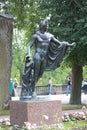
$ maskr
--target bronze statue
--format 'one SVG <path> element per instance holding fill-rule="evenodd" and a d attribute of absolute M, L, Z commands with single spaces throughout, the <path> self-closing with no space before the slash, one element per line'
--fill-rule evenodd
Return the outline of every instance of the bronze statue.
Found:
<path fill-rule="evenodd" d="M 40 30 L 36 32 L 33 36 L 31 41 L 28 46 L 28 54 L 26 63 L 25 67 L 25 71 L 23 77 L 23 81 L 22 79 L 23 83 L 22 86 L 21 97 L 26 96 L 33 95 L 33 94 L 35 90 L 35 85 L 44 72 L 45 71 L 50 71 L 55 69 L 60 66 L 60 64 L 62 61 L 68 47 L 72 47 L 75 46 L 75 43 L 69 44 L 69 43 L 64 41 L 62 42 L 61 42 L 58 40 L 51 34 L 47 32 L 48 26 L 48 21 L 41 21 L 39 27 Z M 34 45 L 35 47 L 35 51 L 33 57 L 33 61 L 30 61 L 30 48 Z"/>

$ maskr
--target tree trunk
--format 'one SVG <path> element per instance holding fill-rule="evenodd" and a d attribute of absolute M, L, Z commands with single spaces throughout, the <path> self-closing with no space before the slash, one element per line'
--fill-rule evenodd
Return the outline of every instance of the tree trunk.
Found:
<path fill-rule="evenodd" d="M 81 104 L 81 89 L 82 81 L 83 67 L 79 65 L 73 63 L 72 70 L 72 90 L 70 100 L 70 104 Z"/>
<path fill-rule="evenodd" d="M 12 55 L 12 38 L 13 26 L 12 22 L 13 24 L 13 17 L 9 15 L 3 14 L 2 16 L 0 13 L 0 109 L 2 109 L 5 102 L 8 100 L 9 96 L 9 85 L 10 77 L 11 69 L 12 59 L 11 61 L 12 57 L 11 57 Z"/>

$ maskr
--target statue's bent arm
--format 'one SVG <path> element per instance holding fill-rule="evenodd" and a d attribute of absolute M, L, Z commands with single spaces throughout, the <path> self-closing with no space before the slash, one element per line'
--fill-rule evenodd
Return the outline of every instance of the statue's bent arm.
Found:
<path fill-rule="evenodd" d="M 30 57 L 30 49 L 33 45 L 34 43 L 35 45 L 36 37 L 37 36 L 33 35 L 32 39 L 28 45 L 27 50 L 28 48 L 27 52 L 28 50 L 28 54 Z"/>

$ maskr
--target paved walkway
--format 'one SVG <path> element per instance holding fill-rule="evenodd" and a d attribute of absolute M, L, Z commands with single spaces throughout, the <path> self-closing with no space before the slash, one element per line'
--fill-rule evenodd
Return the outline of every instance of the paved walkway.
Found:
<path fill-rule="evenodd" d="M 8 116 L 0 116 L 0 120 L 10 120 L 10 116 L 6 115 Z"/>
<path fill-rule="evenodd" d="M 69 104 L 70 97 L 70 93 L 68 96 L 65 94 L 60 94 L 56 95 L 50 95 L 46 96 L 50 98 L 47 99 L 57 100 L 61 100 L 61 103 L 64 104 Z M 81 97 L 81 101 L 83 104 L 87 104 L 87 94 L 82 93 Z M 8 116 L 0 116 L 0 119 L 10 119 L 10 117 Z M 61 112 L 64 114 L 66 112 L 71 112 L 72 110 L 69 110 Z M 73 110 L 74 111 L 83 111 L 81 110 Z M 17 96 L 16 100 L 20 99 L 18 98 Z M 43 97 L 44 97 L 44 96 L 43 95 Z"/>
<path fill-rule="evenodd" d="M 65 94 L 59 94 L 57 95 L 50 95 L 50 98 L 52 96 L 53 99 L 61 100 L 62 104 L 69 104 L 70 97 L 70 93 L 68 96 Z M 81 96 L 81 103 L 83 104 L 87 104 L 87 94 L 82 93 Z"/>

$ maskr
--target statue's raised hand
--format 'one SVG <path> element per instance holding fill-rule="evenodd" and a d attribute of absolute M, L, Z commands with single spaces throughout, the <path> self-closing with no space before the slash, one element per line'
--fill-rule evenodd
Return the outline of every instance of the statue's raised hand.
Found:
<path fill-rule="evenodd" d="M 76 43 L 74 41 L 71 45 L 71 47 L 76 47 Z"/>
<path fill-rule="evenodd" d="M 26 55 L 25 60 L 26 62 L 30 62 L 31 60 L 29 55 Z"/>

